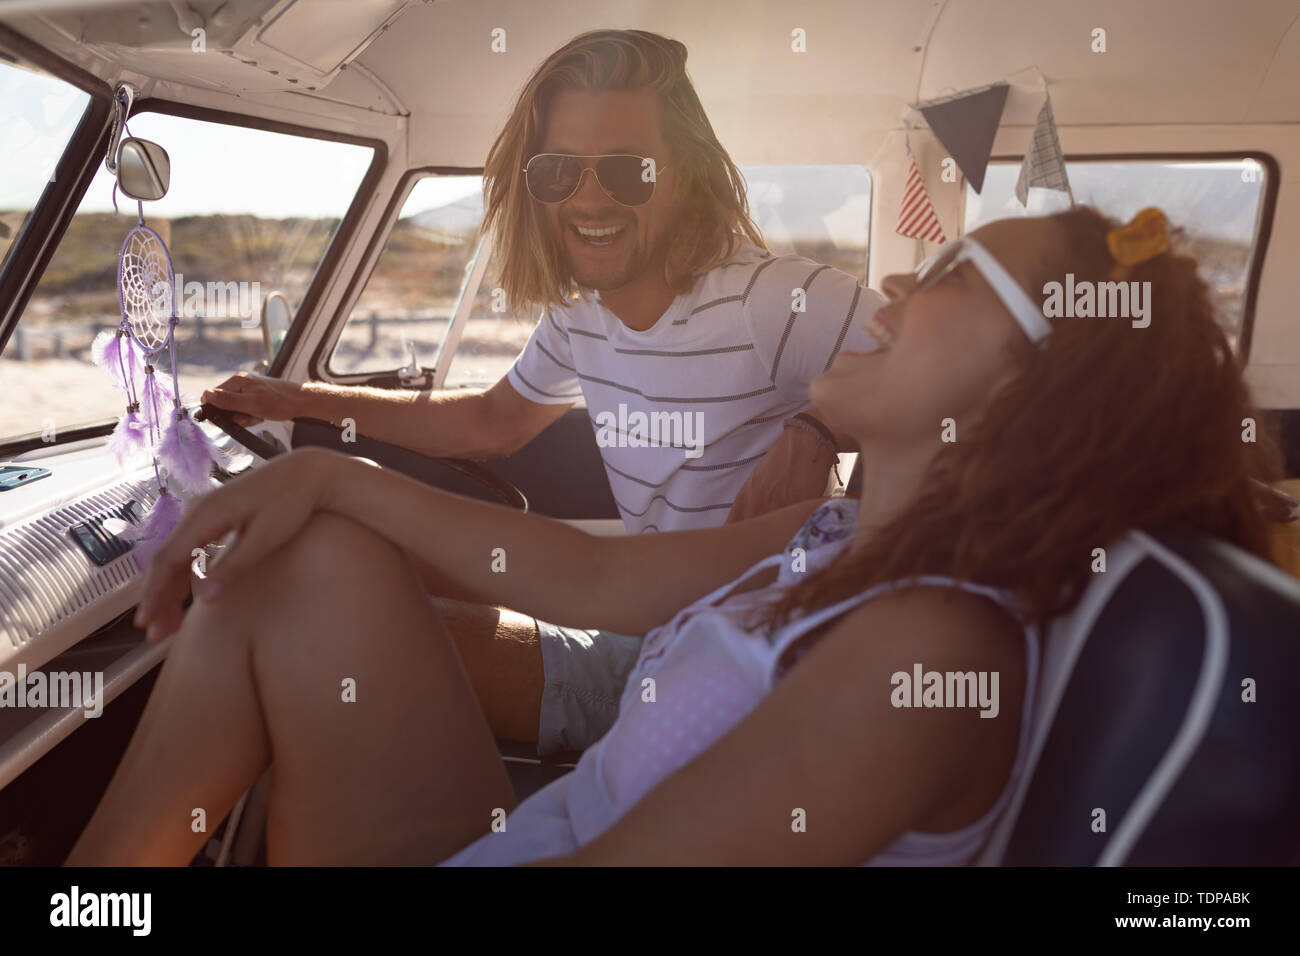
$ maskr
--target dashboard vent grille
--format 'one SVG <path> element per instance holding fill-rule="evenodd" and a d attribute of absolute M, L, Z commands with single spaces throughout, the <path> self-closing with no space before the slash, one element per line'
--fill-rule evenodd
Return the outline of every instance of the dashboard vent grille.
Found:
<path fill-rule="evenodd" d="M 68 532 L 73 526 L 118 509 L 135 499 L 146 512 L 157 494 L 152 479 L 125 483 L 86 497 L 0 533 L 0 650 L 8 643 L 17 649 L 98 599 L 128 584 L 139 572 L 129 552 L 97 567 Z"/>

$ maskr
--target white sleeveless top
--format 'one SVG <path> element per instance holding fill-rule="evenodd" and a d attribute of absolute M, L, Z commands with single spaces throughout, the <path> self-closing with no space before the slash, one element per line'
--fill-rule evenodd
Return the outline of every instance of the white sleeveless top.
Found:
<path fill-rule="evenodd" d="M 737 579 L 693 603 L 647 635 L 623 692 L 618 718 L 608 733 L 584 753 L 574 770 L 523 801 L 505 821 L 505 831 L 486 834 L 446 861 L 443 865 L 509 865 L 574 852 L 608 828 L 658 784 L 702 753 L 737 725 L 764 699 L 782 675 L 781 657 L 801 636 L 876 596 L 905 585 L 952 586 L 990 598 L 1019 618 L 1015 598 L 998 590 L 936 576 L 877 586 L 790 622 L 770 633 L 751 628 L 764 608 L 797 580 L 824 567 L 847 547 L 856 528 L 857 500 L 843 498 L 826 501 L 808 520 L 782 552 L 766 558 Z M 1017 752 L 1009 778 L 995 805 L 977 821 L 959 830 L 937 834 L 908 831 L 865 865 L 957 865 L 969 862 L 981 847 L 1012 794 L 1025 762 L 1037 680 L 1039 645 L 1036 627 L 1024 627 L 1026 678 Z M 729 593 L 756 573 L 776 567 L 779 573 L 773 584 L 736 594 Z M 795 548 L 805 549 L 806 570 L 795 572 L 791 555 Z M 644 679 L 654 679 L 655 701 L 642 701 Z"/>

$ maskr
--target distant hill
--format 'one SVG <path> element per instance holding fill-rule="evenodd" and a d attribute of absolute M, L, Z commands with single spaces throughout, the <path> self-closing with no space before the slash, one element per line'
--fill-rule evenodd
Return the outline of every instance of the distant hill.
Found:
<path fill-rule="evenodd" d="M 401 219 L 397 225 L 406 228 L 417 228 L 425 231 L 432 239 L 435 235 L 447 242 L 456 242 L 477 231 L 484 214 L 481 194 L 477 192 L 448 203 Z"/>
<path fill-rule="evenodd" d="M 339 221 L 334 219 L 266 219 L 245 215 L 188 216 L 172 220 L 145 221 L 159 233 L 169 247 L 175 271 L 197 281 L 265 281 L 268 272 L 314 269 Z M 75 215 L 42 278 L 39 291 L 48 295 L 107 290 L 115 294 L 117 262 L 123 240 L 136 223 L 134 214 L 84 213 Z"/>

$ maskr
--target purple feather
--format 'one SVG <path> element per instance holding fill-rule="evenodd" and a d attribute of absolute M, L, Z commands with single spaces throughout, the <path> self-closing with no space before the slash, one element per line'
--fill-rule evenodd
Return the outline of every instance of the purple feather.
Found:
<path fill-rule="evenodd" d="M 120 328 L 100 331 L 91 344 L 91 355 L 94 363 L 108 372 L 117 387 L 126 388 L 126 376 L 133 374 L 139 375 L 143 369 L 140 354 L 129 334 Z"/>
<path fill-rule="evenodd" d="M 142 420 L 138 411 L 131 407 L 119 422 L 109 441 L 109 449 L 124 467 L 130 458 L 144 450 L 148 443 L 148 425 Z"/>
<path fill-rule="evenodd" d="M 120 536 L 126 540 L 136 542 L 132 552 L 141 571 L 146 570 L 153 557 L 169 536 L 179 522 L 184 510 L 184 504 L 164 487 L 148 515 L 137 525 L 127 528 Z"/>
<path fill-rule="evenodd" d="M 146 363 L 141 349 L 133 336 L 124 330 L 122 350 L 125 357 L 129 377 L 133 381 L 143 374 Z"/>
<path fill-rule="evenodd" d="M 165 400 L 167 409 L 170 410 L 175 407 L 175 396 L 171 376 L 165 372 L 156 372 L 155 375 L 157 388 L 161 397 Z"/>
<path fill-rule="evenodd" d="M 142 420 L 151 427 L 164 428 L 168 423 L 170 415 L 174 408 L 170 385 L 163 375 L 158 374 L 155 368 L 152 372 L 147 365 L 140 399 Z"/>
<path fill-rule="evenodd" d="M 121 329 L 107 329 L 99 332 L 92 341 L 91 348 L 92 361 L 111 375 L 119 385 L 123 385 L 122 378 L 121 346 L 123 337 Z"/>
<path fill-rule="evenodd" d="M 182 410 L 175 415 L 158 448 L 158 460 L 176 484 L 186 491 L 201 492 L 209 489 L 212 464 L 223 462 L 222 453 L 197 423 Z"/>

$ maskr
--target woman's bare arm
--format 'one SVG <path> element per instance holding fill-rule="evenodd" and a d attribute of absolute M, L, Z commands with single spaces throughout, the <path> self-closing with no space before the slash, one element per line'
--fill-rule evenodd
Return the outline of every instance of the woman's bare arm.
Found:
<path fill-rule="evenodd" d="M 439 491 L 403 475 L 329 453 L 339 460 L 330 464 L 333 472 L 323 509 L 355 519 L 403 549 L 420 565 L 424 577 L 443 583 L 444 597 L 504 606 L 558 623 L 639 635 L 662 623 L 691 602 L 730 581 L 760 559 L 781 549 L 820 502 L 808 501 L 747 521 L 711 529 L 630 536 L 595 536 L 552 519 Z"/>

